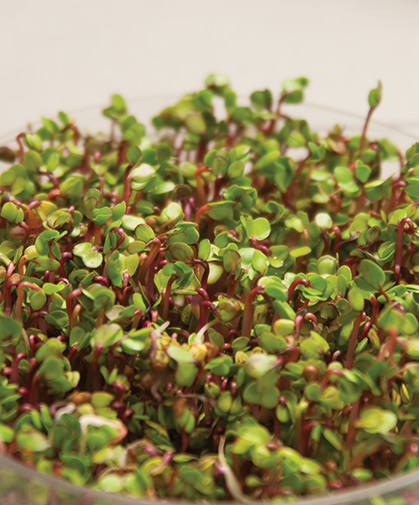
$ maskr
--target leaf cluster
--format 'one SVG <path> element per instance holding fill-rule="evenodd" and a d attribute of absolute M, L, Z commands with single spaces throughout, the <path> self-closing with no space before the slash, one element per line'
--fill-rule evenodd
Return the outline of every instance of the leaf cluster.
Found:
<path fill-rule="evenodd" d="M 54 473 L 77 484 L 140 497 L 189 500 L 256 499 L 277 500 L 340 489 L 387 476 L 417 466 L 419 370 L 419 143 L 403 154 L 388 140 L 367 138 L 368 120 L 381 99 L 381 83 L 368 94 L 369 113 L 362 133 L 349 138 L 339 126 L 323 137 L 287 109 L 302 101 L 307 78 L 285 81 L 277 98 L 270 90 L 255 91 L 243 106 L 224 75 L 209 75 L 204 89 L 190 93 L 152 118 L 157 133 L 149 135 L 118 94 L 103 112 L 113 124 L 109 135 L 83 135 L 73 120 L 61 112 L 56 120 L 43 118 L 40 130 L 18 134 L 16 149 L 3 150 L 10 165 L 0 175 L 0 442 L 5 451 L 47 473 Z M 380 179 L 381 163 L 394 157 L 400 160 L 400 173 Z"/>

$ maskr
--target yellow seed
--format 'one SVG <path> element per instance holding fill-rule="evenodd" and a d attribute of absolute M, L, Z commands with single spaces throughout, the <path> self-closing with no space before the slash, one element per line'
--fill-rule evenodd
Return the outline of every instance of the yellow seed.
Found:
<path fill-rule="evenodd" d="M 400 388 L 400 395 L 402 403 L 407 404 L 409 404 L 411 400 L 410 397 L 408 390 L 405 384 L 403 383 Z"/>
<path fill-rule="evenodd" d="M 243 351 L 237 351 L 235 355 L 235 360 L 236 364 L 241 365 L 245 363 L 248 359 L 248 355 Z"/>
<path fill-rule="evenodd" d="M 203 344 L 201 344 L 195 343 L 191 345 L 190 349 L 189 349 L 194 358 L 199 361 L 204 361 L 207 353 L 207 347 Z"/>

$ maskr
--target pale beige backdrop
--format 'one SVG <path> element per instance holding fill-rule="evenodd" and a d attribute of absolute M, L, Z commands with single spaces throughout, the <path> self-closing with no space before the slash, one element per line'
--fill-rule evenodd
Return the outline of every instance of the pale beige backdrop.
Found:
<path fill-rule="evenodd" d="M 209 1 L 191 0 L 71 0 L 27 0 L 16 2 L 0 0 L 0 133 L 12 131 L 43 114 L 52 115 L 59 109 L 70 111 L 96 104 L 105 105 L 111 92 L 119 92 L 128 97 L 147 95 L 176 95 L 200 86 L 206 73 L 218 70 L 228 73 L 239 92 L 244 94 L 256 88 L 270 87 L 276 91 L 284 78 L 305 75 L 311 79 L 307 100 L 345 109 L 357 114 L 366 113 L 366 93 L 381 78 L 384 88 L 384 99 L 374 118 L 419 133 L 419 0 L 213 0 Z"/>

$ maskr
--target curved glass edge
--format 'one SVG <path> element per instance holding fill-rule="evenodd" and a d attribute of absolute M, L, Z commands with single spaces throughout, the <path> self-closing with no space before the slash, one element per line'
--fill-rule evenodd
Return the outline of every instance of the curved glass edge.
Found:
<path fill-rule="evenodd" d="M 352 135 L 361 134 L 362 128 L 365 118 L 344 109 L 339 109 L 328 107 L 322 104 L 304 102 L 296 105 L 284 105 L 284 112 L 289 113 L 291 117 L 308 120 L 309 125 L 314 126 L 316 130 L 323 134 L 338 124 L 343 127 L 345 133 Z M 150 119 L 164 108 L 176 102 L 180 96 L 152 96 L 127 99 L 129 113 L 134 115 L 145 124 L 150 124 Z M 70 111 L 70 115 L 81 127 L 83 132 L 87 130 L 94 133 L 101 131 L 108 132 L 110 121 L 101 114 L 104 104 L 100 104 Z M 419 140 L 418 136 L 411 133 L 407 130 L 394 125 L 377 121 L 373 118 L 369 126 L 368 133 L 376 137 L 387 137 L 403 151 L 413 143 Z M 15 130 L 8 132 L 3 132 L 0 136 L 0 143 L 10 143 L 19 131 Z M 22 131 L 29 126 L 38 127 L 40 123 L 40 118 L 34 118 L 34 121 L 22 126 Z M 244 104 L 249 100 L 244 97 L 238 97 L 238 101 Z"/>
<path fill-rule="evenodd" d="M 284 112 L 296 119 L 305 119 L 313 130 L 321 135 L 326 135 L 335 125 L 339 125 L 346 136 L 360 135 L 362 130 L 365 118 L 344 110 L 340 110 L 313 103 L 300 103 L 302 104 L 284 106 Z M 162 97 L 151 96 L 139 98 L 127 99 L 129 113 L 145 124 L 148 132 L 152 136 L 154 131 L 149 119 L 166 107 L 176 102 L 180 98 L 172 96 Z M 101 132 L 107 135 L 110 131 L 110 121 L 101 114 L 104 104 L 71 111 L 70 116 L 78 125 L 83 133 L 91 133 L 96 134 Z M 369 126 L 367 134 L 370 138 L 378 139 L 387 138 L 398 148 L 402 154 L 414 143 L 419 141 L 419 137 L 392 125 L 378 122 L 373 119 Z M 394 161 L 387 161 L 382 164 L 383 168 L 382 176 L 387 177 L 400 171 L 399 161 L 395 159 Z M 14 139 L 20 131 L 14 131 L 0 135 L 0 145 L 7 145 L 14 147 Z M 38 128 L 41 121 L 37 119 L 23 127 L 21 131 Z M 249 102 L 247 98 L 239 97 L 238 102 L 245 104 Z M 0 173 L 6 165 L 0 161 Z"/>
<path fill-rule="evenodd" d="M 151 505 L 156 504 L 156 500 L 135 497 L 123 496 L 78 486 L 50 475 L 39 473 L 34 469 L 7 456 L 0 455 L 0 505 L 7 505 Z M 336 492 L 292 501 L 292 505 L 419 505 L 419 470 L 414 470 L 373 484 L 366 485 L 340 492 Z M 162 499 L 161 503 L 191 504 L 191 502 Z M 208 505 L 226 505 L 234 502 L 212 502 L 204 501 Z M 249 499 L 246 505 L 260 505 L 261 501 L 253 501 Z M 277 501 L 274 503 L 286 503 Z"/>
<path fill-rule="evenodd" d="M 40 473 L 28 466 L 4 455 L 0 455 L 0 505 L 124 505 L 155 504 L 156 500 L 117 495 L 82 487 L 49 475 Z M 293 501 L 293 505 L 419 505 L 419 469 L 375 483 L 316 497 L 309 497 Z M 326 134 L 337 123 L 347 135 L 361 134 L 364 118 L 345 111 L 328 108 L 317 104 L 300 104 L 289 108 L 292 117 L 306 119 L 311 127 L 320 134 Z M 150 124 L 148 119 L 178 98 L 169 97 L 145 97 L 127 100 L 130 112 L 146 124 Z M 416 136 L 390 125 L 372 121 L 369 128 L 369 137 L 374 138 L 387 138 L 403 152 L 415 142 L 419 140 Z M 109 128 L 109 120 L 100 115 L 103 105 L 72 111 L 71 115 L 83 131 L 96 132 L 107 132 Z M 12 145 L 13 139 L 18 132 L 14 131 L 0 136 L 0 144 Z M 394 163 L 389 162 L 384 169 L 384 176 L 390 175 L 398 170 L 398 160 Z M 249 499 L 248 503 L 259 504 Z M 175 501 L 180 504 L 189 502 Z"/>

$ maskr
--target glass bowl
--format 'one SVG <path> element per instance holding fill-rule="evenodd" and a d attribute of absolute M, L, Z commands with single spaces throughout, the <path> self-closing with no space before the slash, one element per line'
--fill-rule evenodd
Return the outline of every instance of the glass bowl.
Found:
<path fill-rule="evenodd" d="M 156 503 L 155 500 L 118 495 L 75 485 L 50 475 L 42 474 L 29 466 L 0 453 L 0 505 L 135 505 Z M 369 485 L 363 485 L 338 492 L 334 492 L 292 501 L 293 505 L 419 505 L 419 468 Z M 324 135 L 337 124 L 342 127 L 346 136 L 361 135 L 364 118 L 342 110 L 338 110 L 315 104 L 301 104 L 296 106 L 289 106 L 285 111 L 293 117 L 306 119 L 313 130 Z M 152 116 L 176 101 L 176 97 L 150 96 L 128 100 L 129 111 L 146 125 Z M 368 137 L 376 139 L 387 138 L 404 153 L 418 138 L 398 128 L 378 122 L 372 121 L 369 126 Z M 93 107 L 72 111 L 71 116 L 82 130 L 95 133 L 99 131 L 108 132 L 110 127 L 110 121 L 101 115 L 102 104 Z M 399 171 L 399 160 L 384 164 L 382 176 L 386 177 Z M 10 132 L 0 136 L 0 145 L 8 145 L 15 147 L 14 138 L 18 132 Z M 249 500 L 245 503 L 259 503 Z M 192 503 L 176 501 L 176 503 Z M 170 502 L 166 499 L 161 502 Z"/>

